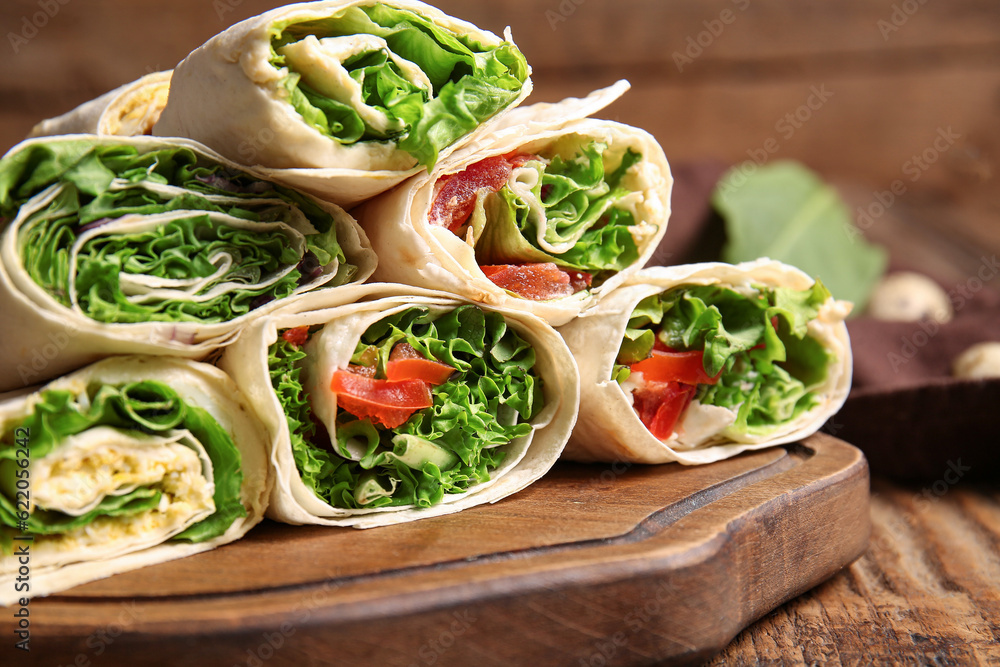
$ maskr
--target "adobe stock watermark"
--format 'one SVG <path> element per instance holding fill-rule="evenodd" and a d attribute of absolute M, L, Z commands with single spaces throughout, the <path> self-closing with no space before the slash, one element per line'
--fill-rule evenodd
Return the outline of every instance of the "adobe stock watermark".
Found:
<path fill-rule="evenodd" d="M 588 480 L 591 488 L 612 483 L 616 481 L 630 470 L 634 463 L 617 457 L 612 463 L 598 475 Z"/>
<path fill-rule="evenodd" d="M 898 532 L 903 532 L 907 529 L 897 523 L 901 520 L 908 524 L 916 523 L 920 515 L 929 510 L 960 482 L 965 475 L 973 470 L 973 466 L 963 464 L 961 458 L 954 460 L 948 460 L 942 476 L 931 484 L 914 493 L 912 497 L 913 511 L 903 510 L 901 517 L 892 516 L 886 525 L 889 529 L 894 529 Z M 889 534 L 882 534 L 877 537 L 873 536 L 869 545 L 869 550 L 873 552 L 886 551 L 892 551 L 895 546 L 895 541 Z M 871 494 L 873 501 L 880 495 L 876 492 Z"/>
<path fill-rule="evenodd" d="M 556 30 L 559 23 L 567 21 L 587 0 L 561 0 L 555 11 L 552 9 L 545 10 L 545 16 L 552 31 Z"/>
<path fill-rule="evenodd" d="M 673 51 L 672 58 L 674 63 L 680 73 L 684 73 L 684 68 L 692 64 L 706 52 L 724 32 L 726 27 L 735 23 L 738 16 L 737 12 L 730 8 L 725 8 L 720 11 L 717 17 L 701 22 L 705 29 L 694 35 L 689 35 L 685 42 L 685 47 L 683 51 Z M 751 0 L 731 0 L 739 12 L 746 11 L 751 4 Z"/>
<path fill-rule="evenodd" d="M 246 649 L 245 656 L 240 662 L 234 663 L 232 667 L 261 667 L 289 643 L 289 639 L 297 632 L 299 626 L 307 621 L 312 617 L 313 611 L 325 603 L 331 595 L 337 591 L 341 586 L 340 582 L 331 580 L 335 575 L 328 574 L 323 586 L 302 598 L 292 611 L 294 618 L 282 622 L 275 628 L 262 632 L 260 641 L 255 645 Z"/>
<path fill-rule="evenodd" d="M 258 156 L 270 145 L 275 142 L 285 129 L 291 126 L 295 121 L 291 118 L 272 116 L 267 119 L 267 124 L 261 127 L 252 135 L 240 142 L 237 149 L 241 162 L 249 165 L 256 164 Z"/>
<path fill-rule="evenodd" d="M 1000 261 L 995 254 L 990 257 L 982 256 L 980 265 L 976 273 L 965 281 L 954 286 L 947 294 L 952 306 L 953 311 L 957 313 L 964 309 L 977 293 L 1000 274 Z M 901 367 L 907 364 L 939 333 L 941 326 L 934 318 L 925 318 L 919 322 L 920 329 L 909 336 L 901 336 L 899 352 L 888 352 L 886 357 L 893 372 L 898 373 Z"/>
<path fill-rule="evenodd" d="M 676 588 L 667 580 L 660 580 L 654 588 L 643 592 L 640 601 L 623 617 L 627 630 L 621 630 L 591 644 L 592 651 L 589 656 L 580 658 L 578 663 L 579 667 L 605 667 L 613 663 L 620 650 L 628 645 L 630 637 L 641 632 L 660 616 L 664 606 L 676 592 Z"/>
<path fill-rule="evenodd" d="M 913 499 L 917 512 L 922 512 L 928 509 L 958 483 L 966 473 L 971 472 L 973 468 L 962 464 L 960 458 L 954 461 L 947 461 L 947 468 L 941 478 L 922 490 L 919 494 L 915 494 Z"/>
<path fill-rule="evenodd" d="M 452 612 L 452 618 L 436 637 L 425 642 L 417 651 L 420 661 L 411 663 L 410 667 L 419 667 L 423 665 L 433 665 L 438 662 L 443 655 L 456 644 L 457 640 L 465 634 L 478 619 L 470 610 L 466 609 L 461 612 Z"/>
<path fill-rule="evenodd" d="M 931 144 L 918 153 L 913 154 L 901 167 L 901 173 L 906 179 L 900 178 L 893 181 L 887 189 L 872 192 L 872 202 L 857 207 L 854 225 L 846 225 L 845 232 L 853 243 L 861 236 L 861 231 L 871 228 L 908 190 L 907 181 L 915 183 L 948 151 L 952 148 L 962 136 L 949 126 L 937 128 L 935 137 Z"/>
<path fill-rule="evenodd" d="M 233 12 L 243 4 L 244 0 L 213 0 L 212 5 L 219 20 L 223 21 L 226 15 Z"/>
<path fill-rule="evenodd" d="M 903 2 L 892 4 L 892 11 L 887 19 L 879 19 L 876 24 L 884 41 L 888 41 L 890 36 L 901 29 L 913 15 L 917 13 L 922 6 L 926 4 L 929 0 L 903 0 Z"/>
<path fill-rule="evenodd" d="M 72 0 L 38 0 L 35 5 L 40 9 L 30 15 L 21 16 L 21 23 L 17 32 L 8 32 L 7 38 L 15 55 L 45 28 L 53 18 L 57 16 L 63 6 L 67 5 Z"/>
<path fill-rule="evenodd" d="M 788 141 L 816 115 L 834 95 L 833 91 L 828 90 L 825 84 L 810 85 L 808 93 L 802 104 L 786 113 L 775 122 L 774 129 L 784 141 Z M 760 147 L 747 149 L 746 153 L 749 159 L 733 169 L 732 176 L 726 179 L 726 183 L 722 187 L 722 195 L 724 196 L 745 185 L 748 178 L 780 152 L 782 144 L 775 136 L 769 136 Z"/>
<path fill-rule="evenodd" d="M 17 369 L 22 385 L 27 386 L 43 378 L 42 374 L 69 344 L 72 339 L 79 334 L 81 330 L 76 324 L 66 321 L 63 329 L 49 332 L 31 349 L 26 361 L 18 364 Z"/>
<path fill-rule="evenodd" d="M 826 421 L 820 429 L 821 432 L 835 437 L 846 425 L 836 420 L 837 416 L 836 414 Z"/>
<path fill-rule="evenodd" d="M 100 664 L 99 658 L 109 649 L 112 644 L 134 624 L 139 615 L 136 605 L 136 600 L 121 604 L 122 608 L 115 621 L 108 624 L 92 632 L 84 641 L 84 645 L 87 649 L 76 654 L 73 661 L 59 667 L 90 667 L 95 664 Z"/>

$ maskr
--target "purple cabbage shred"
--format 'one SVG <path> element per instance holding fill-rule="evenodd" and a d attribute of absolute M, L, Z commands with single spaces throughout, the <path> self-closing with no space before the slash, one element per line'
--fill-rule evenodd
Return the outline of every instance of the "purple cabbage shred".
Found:
<path fill-rule="evenodd" d="M 77 232 L 82 234 L 90 230 L 98 228 L 116 220 L 116 218 L 105 217 L 80 226 L 77 231 Z"/>
<path fill-rule="evenodd" d="M 254 310 L 274 300 L 274 296 L 269 294 L 262 294 L 257 297 L 251 302 L 250 307 L 251 310 Z"/>
<path fill-rule="evenodd" d="M 323 267 L 319 262 L 318 258 L 311 251 L 307 251 L 298 265 L 297 268 L 300 273 L 300 277 L 297 283 L 301 286 L 310 282 L 322 275 L 323 271 Z"/>

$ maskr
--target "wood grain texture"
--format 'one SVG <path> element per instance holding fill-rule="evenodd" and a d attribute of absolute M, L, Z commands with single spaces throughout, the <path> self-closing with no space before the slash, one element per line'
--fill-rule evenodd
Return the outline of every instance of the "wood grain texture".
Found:
<path fill-rule="evenodd" d="M 822 433 L 790 448 L 776 448 L 701 467 L 561 464 L 540 482 L 510 499 L 455 515 L 368 531 L 266 524 L 238 542 L 205 554 L 124 574 L 32 602 L 32 657 L 48 664 L 70 664 L 100 655 L 111 664 L 139 658 L 144 665 L 221 664 L 252 664 L 266 657 L 270 665 L 328 664 L 332 665 L 605 664 L 629 665 L 698 662 L 721 650 L 741 629 L 776 606 L 828 578 L 864 551 L 869 533 L 867 464 L 857 449 Z M 0 615 L 0 634 L 11 634 L 9 615 Z"/>
<path fill-rule="evenodd" d="M 868 665 L 873 664 L 1000 665 L 1000 496 L 995 487 L 949 486 L 939 494 L 940 487 L 903 486 L 875 480 L 872 486 L 872 546 L 862 558 L 829 581 L 765 617 L 745 632 L 708 664 L 713 666 L 788 663 L 836 665 Z"/>

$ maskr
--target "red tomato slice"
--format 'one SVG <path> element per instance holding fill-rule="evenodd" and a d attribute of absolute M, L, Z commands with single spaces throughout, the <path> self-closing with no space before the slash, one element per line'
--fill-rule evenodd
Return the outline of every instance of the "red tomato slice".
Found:
<path fill-rule="evenodd" d="M 707 374 L 704 368 L 703 351 L 676 352 L 659 350 L 654 347 L 651 357 L 631 365 L 632 373 L 641 373 L 647 382 L 678 382 L 690 385 L 705 384 L 716 384 L 721 375 L 721 371 L 713 377 Z"/>
<path fill-rule="evenodd" d="M 503 157 L 515 168 L 520 167 L 531 161 L 540 161 L 544 162 L 546 161 L 534 154 L 512 152 Z"/>
<path fill-rule="evenodd" d="M 428 384 L 420 380 L 389 381 L 370 378 L 344 370 L 338 370 L 333 375 L 331 382 L 331 389 L 337 396 L 338 406 L 360 419 L 368 418 L 374 423 L 380 423 L 389 428 L 394 428 L 402 424 L 417 410 L 432 406 L 432 398 Z"/>
<path fill-rule="evenodd" d="M 490 265 L 480 267 L 486 277 L 501 288 L 508 290 L 523 298 L 533 300 L 547 300 L 571 295 L 589 286 L 592 276 L 582 272 L 566 272 L 553 263 L 537 263 L 520 265 Z"/>
<path fill-rule="evenodd" d="M 394 345 L 389 357 L 389 362 L 403 359 L 423 359 L 424 357 L 412 346 L 405 342 L 400 342 Z"/>
<path fill-rule="evenodd" d="M 285 330 L 281 336 L 284 340 L 296 347 L 300 347 L 308 341 L 310 335 L 308 330 L 309 326 L 301 326 Z"/>
<path fill-rule="evenodd" d="M 377 372 L 377 366 L 366 366 L 353 364 L 349 364 L 348 369 L 349 372 L 366 377 L 374 378 Z"/>
<path fill-rule="evenodd" d="M 592 283 L 592 275 L 586 272 L 574 271 L 568 271 L 566 272 L 570 279 L 570 283 L 574 293 L 590 288 Z"/>
<path fill-rule="evenodd" d="M 430 211 L 429 220 L 431 224 L 445 226 L 451 231 L 455 232 L 465 224 L 473 212 L 477 195 L 481 191 L 497 192 L 506 184 L 512 171 L 512 166 L 505 156 L 494 156 L 471 165 L 461 172 L 445 176 L 440 179 L 443 184 L 435 198 Z"/>
<path fill-rule="evenodd" d="M 407 343 L 403 342 L 394 346 L 386 366 L 386 379 L 391 381 L 410 380 L 420 380 L 436 386 L 445 383 L 456 369 L 446 364 L 422 357 L 417 350 Z"/>
<path fill-rule="evenodd" d="M 429 219 L 431 224 L 446 226 L 450 231 L 457 232 L 468 220 L 474 210 L 477 195 L 482 191 L 497 192 L 507 183 L 513 170 L 532 160 L 541 160 L 537 156 L 529 154 L 511 153 L 506 155 L 489 157 L 468 167 L 461 172 L 444 176 L 439 181 L 441 187 L 432 204 Z"/>
<path fill-rule="evenodd" d="M 673 434 L 676 424 L 692 399 L 696 390 L 696 386 L 677 382 L 651 382 L 633 392 L 634 401 L 633 406 L 643 423 L 654 437 L 661 440 L 667 439 Z"/>
<path fill-rule="evenodd" d="M 386 378 L 391 381 L 412 380 L 419 380 L 435 386 L 442 384 L 449 379 L 456 369 L 445 364 L 430 360 L 413 358 L 390 361 L 386 364 Z"/>

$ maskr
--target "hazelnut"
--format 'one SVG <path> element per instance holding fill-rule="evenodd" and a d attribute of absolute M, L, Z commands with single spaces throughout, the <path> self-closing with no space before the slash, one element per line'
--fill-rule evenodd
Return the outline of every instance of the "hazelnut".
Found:
<path fill-rule="evenodd" d="M 1000 377 L 1000 342 L 985 342 L 974 345 L 966 350 L 953 361 L 952 373 L 956 378 L 973 379 Z"/>
<path fill-rule="evenodd" d="M 952 318 L 953 312 L 948 295 L 936 282 L 921 274 L 910 272 L 896 272 L 885 277 L 876 287 L 871 297 L 867 310 L 869 315 L 879 320 L 912 322 L 927 319 L 932 319 L 942 324 L 949 322 Z"/>

